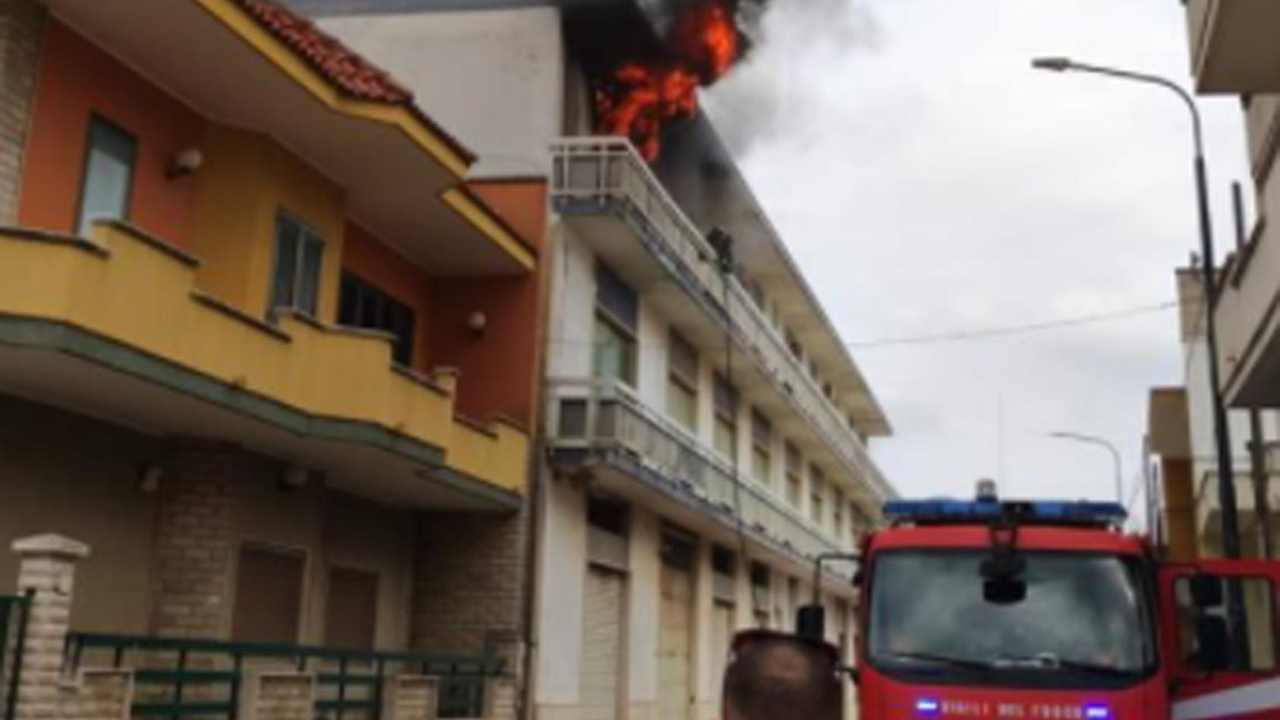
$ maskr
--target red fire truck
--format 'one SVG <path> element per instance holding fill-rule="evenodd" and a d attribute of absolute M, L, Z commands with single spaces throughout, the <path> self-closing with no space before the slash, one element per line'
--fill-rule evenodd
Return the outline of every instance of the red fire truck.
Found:
<path fill-rule="evenodd" d="M 1280 636 L 1280 563 L 1245 560 L 1216 560 L 1185 564 L 1162 563 L 1144 539 L 1121 531 L 1126 512 L 1119 505 L 1087 502 L 1000 502 L 990 489 L 973 501 L 892 501 L 884 508 L 891 527 L 867 537 L 861 549 L 858 579 L 862 600 L 857 670 L 859 720 L 1175 720 L 1280 718 Z M 802 609 L 798 631 L 820 632 L 821 613 L 807 619 Z"/>

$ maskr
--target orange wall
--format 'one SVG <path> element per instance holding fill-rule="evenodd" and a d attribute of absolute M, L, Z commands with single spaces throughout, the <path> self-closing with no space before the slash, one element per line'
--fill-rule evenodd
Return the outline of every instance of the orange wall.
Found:
<path fill-rule="evenodd" d="M 431 293 L 432 315 L 430 344 L 434 364 L 460 367 L 457 403 L 459 412 L 479 420 L 499 413 L 532 427 L 537 399 L 540 367 L 542 304 L 542 273 L 540 262 L 538 271 L 518 278 L 466 278 L 435 280 Z M 546 184 L 538 180 L 470 182 L 471 189 L 505 219 L 534 249 L 542 248 L 546 227 Z M 485 332 L 479 336 L 467 327 L 467 317 L 479 309 L 489 320 Z"/>
<path fill-rule="evenodd" d="M 414 369 L 427 373 L 432 368 L 432 359 L 429 354 L 428 330 L 429 326 L 430 298 L 428 279 L 423 271 L 379 241 L 358 225 L 347 221 L 342 254 L 342 269 L 353 273 L 412 309 L 415 314 Z M 336 308 L 332 322 L 338 321 Z"/>
<path fill-rule="evenodd" d="M 79 198 L 90 115 L 96 113 L 135 136 L 138 148 L 128 220 L 147 231 L 177 245 L 188 248 L 193 185 L 191 177 L 170 182 L 164 175 L 169 159 L 182 148 L 199 145 L 206 124 L 200 116 L 62 24 L 52 20 L 47 28 L 36 95 L 32 130 L 28 138 L 19 214 L 20 225 L 73 233 Z"/>

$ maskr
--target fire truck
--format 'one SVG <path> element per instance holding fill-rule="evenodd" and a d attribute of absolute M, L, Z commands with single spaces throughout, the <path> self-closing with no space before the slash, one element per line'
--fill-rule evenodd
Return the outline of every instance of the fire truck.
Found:
<path fill-rule="evenodd" d="M 1176 720 L 1280 718 L 1280 563 L 1254 560 L 1206 560 L 1188 564 L 1162 562 L 1146 539 L 1122 531 L 1126 510 L 1117 504 L 1089 502 L 1000 501 L 989 487 L 974 500 L 891 501 L 884 509 L 891 526 L 863 540 L 856 582 L 861 592 L 857 667 L 847 669 L 857 684 L 859 720 Z M 800 636 L 821 637 L 822 613 L 816 605 L 800 610 L 797 629 Z"/>

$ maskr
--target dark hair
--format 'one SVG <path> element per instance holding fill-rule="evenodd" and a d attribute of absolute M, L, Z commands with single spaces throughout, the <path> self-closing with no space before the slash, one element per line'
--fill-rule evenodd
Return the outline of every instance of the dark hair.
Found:
<path fill-rule="evenodd" d="M 723 715 L 726 720 L 773 720 L 796 718 L 807 720 L 839 720 L 842 715 L 842 697 L 840 680 L 837 674 L 838 654 L 833 646 L 788 635 L 765 631 L 748 631 L 737 635 L 734 640 L 732 656 L 724 677 L 723 692 Z"/>

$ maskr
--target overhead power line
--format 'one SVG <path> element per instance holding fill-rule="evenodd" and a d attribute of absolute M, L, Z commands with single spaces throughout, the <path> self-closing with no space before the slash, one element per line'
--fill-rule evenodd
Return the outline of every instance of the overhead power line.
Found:
<path fill-rule="evenodd" d="M 894 338 L 848 343 L 849 348 L 861 350 L 897 346 L 933 344 L 1012 336 L 1056 329 L 1108 322 L 1171 310 L 1177 307 L 1177 301 L 1168 301 L 1162 303 L 1128 308 L 1114 311 L 1041 322 L 926 335 Z"/>

